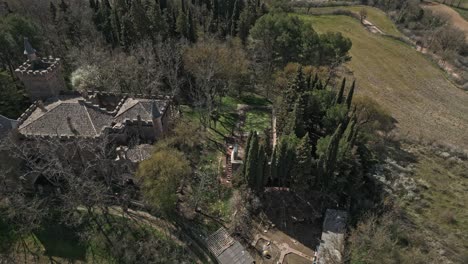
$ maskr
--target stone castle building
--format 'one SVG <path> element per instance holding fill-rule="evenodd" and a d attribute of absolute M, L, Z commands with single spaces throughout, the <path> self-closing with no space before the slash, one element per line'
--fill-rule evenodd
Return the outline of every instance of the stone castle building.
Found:
<path fill-rule="evenodd" d="M 27 38 L 24 38 L 24 53 L 29 59 L 17 68 L 15 72 L 18 78 L 24 83 L 30 98 L 34 101 L 40 99 L 44 100 L 49 98 L 58 96 L 61 91 L 65 90 L 65 82 L 61 74 L 61 64 L 60 59 L 51 57 L 39 58 L 36 55 L 36 51 L 32 47 Z"/>
<path fill-rule="evenodd" d="M 33 103 L 15 122 L 0 116 L 0 136 L 4 137 L 7 133 L 16 141 L 23 143 L 39 143 L 39 147 L 57 143 L 62 141 L 64 148 L 58 148 L 57 158 L 70 161 L 69 166 L 74 167 L 73 161 L 79 164 L 96 156 L 93 149 L 85 149 L 79 142 L 85 141 L 87 147 L 93 146 L 97 149 L 101 144 L 105 144 L 107 158 L 99 162 L 108 162 L 113 170 L 119 170 L 121 174 L 133 175 L 138 163 L 148 157 L 152 151 L 151 144 L 161 138 L 170 129 L 173 118 L 177 115 L 173 103 L 172 97 L 135 94 L 100 92 L 91 91 L 83 93 L 67 90 L 64 79 L 61 73 L 61 61 L 57 58 L 41 58 L 36 55 L 36 51 L 25 37 L 24 44 L 24 53 L 28 57 L 27 61 L 18 67 L 15 72 L 23 83 Z M 21 179 L 28 189 L 37 189 L 48 185 L 46 178 L 40 173 L 28 173 L 27 178 Z M 23 144 L 29 148 L 37 144 Z M 79 158 L 74 155 L 79 152 Z"/>
<path fill-rule="evenodd" d="M 76 137 L 85 138 L 96 138 L 109 135 L 116 144 L 124 145 L 151 143 L 162 137 L 168 129 L 174 114 L 171 97 L 163 96 L 151 96 L 95 92 L 82 93 L 66 91 L 65 82 L 61 74 L 60 58 L 39 58 L 26 37 L 24 43 L 24 53 L 29 59 L 14 71 L 24 84 L 30 98 L 35 102 L 18 118 L 17 130 L 23 139 L 46 138 L 53 138 L 68 139 Z"/>

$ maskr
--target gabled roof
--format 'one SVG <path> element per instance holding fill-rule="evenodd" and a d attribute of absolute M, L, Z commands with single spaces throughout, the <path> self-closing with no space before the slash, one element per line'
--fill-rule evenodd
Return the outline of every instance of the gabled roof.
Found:
<path fill-rule="evenodd" d="M 221 228 L 208 237 L 206 240 L 208 248 L 215 256 L 220 264 L 250 264 L 254 263 L 254 260 L 245 248 L 236 240 L 229 234 L 225 228 Z"/>

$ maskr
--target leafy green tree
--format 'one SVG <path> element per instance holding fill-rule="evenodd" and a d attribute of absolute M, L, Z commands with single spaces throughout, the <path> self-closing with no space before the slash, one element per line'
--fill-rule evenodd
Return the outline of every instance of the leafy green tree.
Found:
<path fill-rule="evenodd" d="M 327 33 L 320 35 L 320 59 L 319 63 L 323 65 L 327 65 L 336 66 L 342 63 L 350 60 L 352 58 L 348 55 L 348 51 L 351 49 L 352 43 L 350 39 L 345 37 L 339 32 L 327 32 Z"/>
<path fill-rule="evenodd" d="M 183 154 L 183 153 L 173 148 L 161 146 L 161 147 L 156 146 L 156 149 L 150 158 L 140 163 L 136 176 L 140 182 L 144 198 L 149 204 L 162 211 L 167 213 L 175 209 L 177 201 L 177 190 L 180 186 L 182 179 L 190 175 L 191 171 L 189 163 Z"/>
<path fill-rule="evenodd" d="M 5 16 L 0 16 L 0 64 L 4 69 L 8 69 L 12 77 L 14 77 L 14 67 L 24 61 L 23 46 L 24 37 L 28 37 L 32 45 L 37 49 L 41 48 L 41 43 L 37 33 L 39 31 L 36 25 L 28 19 L 16 14 L 9 14 Z"/>
<path fill-rule="evenodd" d="M 298 17 L 289 15 L 282 13 L 270 13 L 259 18 L 252 29 L 250 30 L 250 34 L 253 38 L 256 51 L 261 51 L 261 56 L 268 60 L 268 63 L 280 63 L 282 66 L 289 62 L 298 62 L 301 53 L 303 22 Z"/>
<path fill-rule="evenodd" d="M 0 71 L 0 98 L 2 98 L 0 101 L 0 114 L 10 118 L 14 119 L 18 118 L 21 114 L 28 106 L 28 101 L 24 95 L 22 90 L 18 89 L 12 77 L 8 73 L 4 71 Z"/>

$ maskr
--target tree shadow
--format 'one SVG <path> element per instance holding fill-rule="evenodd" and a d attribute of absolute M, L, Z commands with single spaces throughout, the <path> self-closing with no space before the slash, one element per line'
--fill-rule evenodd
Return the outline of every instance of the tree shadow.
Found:
<path fill-rule="evenodd" d="M 264 206 L 264 212 L 270 221 L 274 224 L 276 228 L 307 247 L 313 249 L 319 244 L 320 240 L 322 226 L 321 211 L 319 206 L 320 202 L 318 200 L 314 201 L 305 200 L 299 197 L 292 192 L 286 189 L 270 188 L 264 192 L 262 199 L 262 203 Z"/>
<path fill-rule="evenodd" d="M 86 261 L 86 246 L 81 243 L 78 233 L 78 230 L 70 227 L 64 226 L 63 224 L 50 222 L 44 225 L 39 231 L 35 232 L 36 236 L 43 246 L 44 246 L 45 250 L 44 255 L 52 257 L 58 257 L 66 259 L 75 260 L 79 260 Z"/>

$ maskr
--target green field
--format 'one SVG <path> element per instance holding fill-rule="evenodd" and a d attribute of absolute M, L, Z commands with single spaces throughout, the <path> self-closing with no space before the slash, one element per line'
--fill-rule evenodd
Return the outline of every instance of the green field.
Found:
<path fill-rule="evenodd" d="M 311 10 L 312 12 L 327 13 L 340 9 L 341 10 L 346 10 L 354 12 L 358 14 L 364 8 L 367 12 L 367 19 L 384 32 L 384 33 L 395 36 L 402 36 L 402 34 L 397 28 L 393 22 L 389 19 L 385 13 L 379 9 L 373 7 L 367 6 L 342 6 L 338 7 L 328 7 L 312 8 Z"/>
<path fill-rule="evenodd" d="M 362 26 L 359 21 L 347 16 L 338 16 L 328 15 L 320 16 L 298 15 L 302 19 L 311 23 L 316 31 L 320 32 L 333 31 L 339 31 L 351 39 L 353 44 L 350 53 L 352 60 L 344 65 L 348 70 L 345 74 L 352 74 L 357 81 L 357 94 L 369 96 L 376 100 L 386 109 L 390 112 L 397 122 L 397 128 L 401 135 L 409 136 L 415 139 L 421 139 L 454 145 L 460 147 L 468 148 L 468 138 L 466 134 L 468 127 L 468 103 L 468 94 L 455 86 L 447 80 L 444 72 L 437 65 L 408 45 L 394 39 L 371 33 Z"/>

